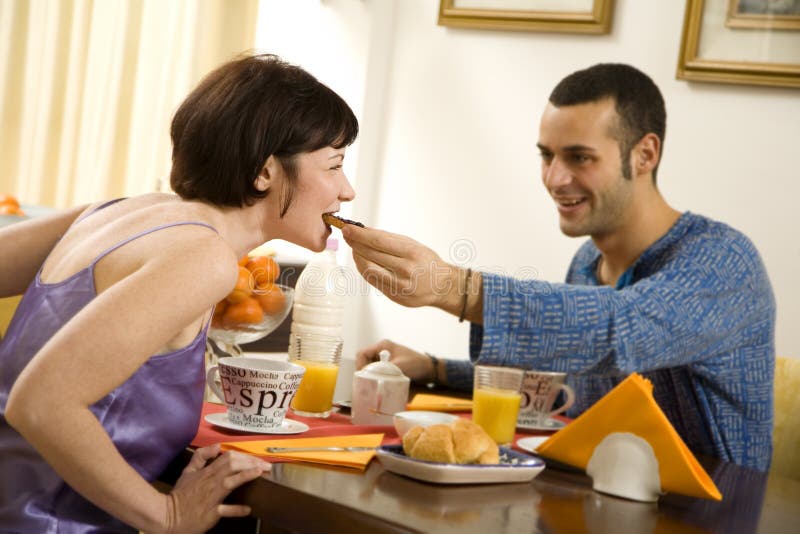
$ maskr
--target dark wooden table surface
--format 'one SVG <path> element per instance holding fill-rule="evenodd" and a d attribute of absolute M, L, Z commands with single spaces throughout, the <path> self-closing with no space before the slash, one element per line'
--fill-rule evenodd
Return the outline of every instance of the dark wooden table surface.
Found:
<path fill-rule="evenodd" d="M 723 494 L 723 502 L 718 502 L 667 494 L 656 503 L 644 504 L 600 494 L 591 490 L 591 481 L 585 474 L 550 464 L 539 476 L 529 483 L 485 485 L 437 485 L 420 482 L 385 471 L 379 461 L 374 460 L 364 473 L 299 463 L 274 464 L 271 473 L 235 491 L 230 500 L 252 505 L 254 515 L 261 519 L 260 527 L 252 521 L 222 523 L 215 532 L 425 532 L 466 534 L 591 532 L 602 533 L 674 532 L 765 533 L 797 532 L 800 525 L 800 482 L 710 459 L 700 459 Z M 189 457 L 189 451 L 174 462 L 165 479 L 172 479 Z"/>

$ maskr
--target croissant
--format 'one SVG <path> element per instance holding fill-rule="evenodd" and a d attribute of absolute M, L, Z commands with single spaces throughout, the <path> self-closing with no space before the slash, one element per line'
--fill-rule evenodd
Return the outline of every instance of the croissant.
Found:
<path fill-rule="evenodd" d="M 459 419 L 450 424 L 439 424 L 426 427 L 415 426 L 408 430 L 403 437 L 403 448 L 406 455 L 413 458 L 435 462 L 463 464 L 499 464 L 499 452 L 498 447 L 492 438 L 478 425 L 471 421 L 464 419 Z"/>

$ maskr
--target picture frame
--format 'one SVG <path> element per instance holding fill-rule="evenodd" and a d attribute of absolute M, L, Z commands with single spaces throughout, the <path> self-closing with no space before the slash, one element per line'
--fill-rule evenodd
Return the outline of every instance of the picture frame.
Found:
<path fill-rule="evenodd" d="M 687 0 L 676 77 L 690 81 L 800 88 L 800 31 L 767 26 L 732 27 L 726 23 L 731 4 L 729 0 Z M 756 15 L 738 10 L 736 15 Z"/>
<path fill-rule="evenodd" d="M 556 32 L 594 34 L 605 34 L 610 33 L 614 0 L 441 0 L 438 21 L 438 25 L 462 28 L 499 30 Z"/>
<path fill-rule="evenodd" d="M 776 2 L 769 0 L 728 0 L 728 9 L 726 25 L 731 28 L 762 28 L 792 30 L 800 30 L 800 0 L 783 0 Z"/>

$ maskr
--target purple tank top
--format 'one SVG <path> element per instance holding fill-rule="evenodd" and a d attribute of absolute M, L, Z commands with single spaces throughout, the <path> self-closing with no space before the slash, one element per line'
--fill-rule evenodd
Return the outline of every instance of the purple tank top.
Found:
<path fill-rule="evenodd" d="M 188 224 L 212 227 L 199 222 L 181 222 L 156 227 L 137 234 L 103 252 L 87 267 L 61 282 L 50 284 L 42 283 L 38 274 L 26 291 L 0 345 L 0 532 L 72 533 L 95 532 L 129 532 L 133 530 L 92 504 L 70 488 L 24 438 L 6 423 L 5 410 L 10 390 L 20 373 L 39 350 L 55 333 L 96 296 L 94 281 L 94 267 L 101 258 L 136 238 L 164 228 Z M 205 378 L 204 359 L 207 324 L 190 344 L 176 351 L 152 356 L 123 384 L 92 406 L 91 410 L 99 420 L 126 461 L 148 481 L 153 481 L 179 452 L 190 443 L 197 430 L 203 401 Z"/>

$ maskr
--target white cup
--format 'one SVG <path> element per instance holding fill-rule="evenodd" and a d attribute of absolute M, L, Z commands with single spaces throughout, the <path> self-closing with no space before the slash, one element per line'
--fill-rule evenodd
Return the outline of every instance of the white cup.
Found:
<path fill-rule="evenodd" d="M 306 370 L 301 366 L 287 362 L 245 357 L 229 357 L 220 359 L 217 364 L 208 369 L 206 379 L 208 386 L 226 404 L 228 420 L 233 424 L 258 430 L 276 428 L 280 427 Z M 220 386 L 214 381 L 219 374 Z"/>
<path fill-rule="evenodd" d="M 574 392 L 570 386 L 565 383 L 567 373 L 552 372 L 526 371 L 523 380 L 521 391 L 522 396 L 517 423 L 520 427 L 531 426 L 542 427 L 547 425 L 548 419 L 553 416 L 564 412 L 572 406 L 575 400 Z M 564 390 L 566 398 L 565 404 L 554 410 L 552 409 L 560 391 Z"/>

